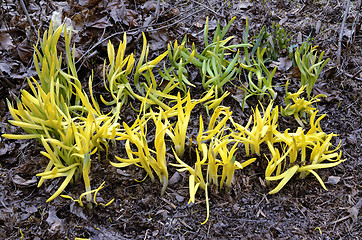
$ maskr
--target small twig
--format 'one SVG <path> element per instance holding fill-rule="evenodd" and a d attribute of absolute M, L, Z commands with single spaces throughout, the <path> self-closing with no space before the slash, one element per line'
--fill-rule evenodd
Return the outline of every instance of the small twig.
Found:
<path fill-rule="evenodd" d="M 117 32 L 107 37 L 102 40 L 100 40 L 89 49 L 83 54 L 80 57 L 76 62 L 75 64 L 77 64 L 89 53 L 98 46 L 104 42 L 118 35 L 121 35 L 125 32 Z M 128 35 L 137 33 L 135 32 L 131 33 L 128 33 Z"/>
<path fill-rule="evenodd" d="M 283 216 L 282 216 L 274 227 L 276 229 L 279 224 L 282 220 L 284 217 L 285 219 L 286 213 L 287 211 L 290 203 L 289 201 L 285 209 Z"/>
<path fill-rule="evenodd" d="M 190 0 L 194 3 L 200 5 L 205 8 L 211 12 L 215 15 L 222 18 L 224 18 L 226 17 L 222 15 L 213 10 L 209 7 L 201 3 L 194 0 Z"/>
<path fill-rule="evenodd" d="M 173 203 L 166 199 L 162 197 L 161 196 L 161 200 L 162 200 L 175 210 L 178 208 L 173 204 Z"/>
<path fill-rule="evenodd" d="M 201 9 L 197 11 L 190 14 L 185 17 L 174 22 L 165 26 L 160 27 L 158 28 L 147 30 L 146 28 L 145 32 L 152 32 L 164 29 L 170 27 L 179 23 L 187 19 L 188 18 L 193 16 L 199 13 L 200 12 L 204 11 L 204 9 Z"/>
<path fill-rule="evenodd" d="M 352 78 L 356 78 L 358 75 L 359 74 L 362 72 L 362 69 L 361 69 L 355 73 L 352 77 Z"/>
<path fill-rule="evenodd" d="M 197 11 L 190 14 L 185 17 L 178 20 L 170 24 L 153 29 L 146 29 L 160 24 L 154 24 L 150 25 L 142 26 L 132 31 L 127 32 L 127 35 L 134 35 L 139 33 L 143 30 L 145 32 L 152 32 L 167 28 L 177 24 L 192 16 L 197 14 L 202 11 L 204 11 L 204 9 L 201 9 Z M 81 56 L 76 62 L 75 64 L 79 63 L 86 55 L 94 49 L 105 41 L 106 41 L 116 36 L 121 35 L 125 32 L 117 32 L 107 37 L 102 40 L 100 40 L 89 49 L 83 54 Z"/>
<path fill-rule="evenodd" d="M 4 28 L 0 29 L 0 33 L 8 33 L 8 32 L 17 30 L 18 29 L 14 27 L 10 27 L 6 29 L 7 28 Z"/>
<path fill-rule="evenodd" d="M 1 76 L 0 81 L 1 83 L 2 81 L 2 85 L 7 85 L 9 87 L 15 87 L 15 85 L 11 82 L 4 76 L 3 76 L 2 72 L 0 78 Z"/>
<path fill-rule="evenodd" d="M 157 0 L 156 11 L 156 17 L 155 22 L 159 22 L 158 21 L 160 10 L 160 0 Z"/>
<path fill-rule="evenodd" d="M 362 78 L 357 77 L 357 75 L 361 72 L 359 71 L 355 74 L 353 75 L 348 73 L 344 71 L 341 71 L 343 74 L 352 79 L 356 79 L 357 80 L 362 81 Z"/>
<path fill-rule="evenodd" d="M 33 23 L 33 22 L 30 16 L 23 0 L 19 0 L 21 6 L 26 16 L 31 28 L 33 31 L 35 35 L 36 37 L 37 35 L 37 34 L 35 26 Z"/>
<path fill-rule="evenodd" d="M 341 26 L 340 33 L 338 41 L 337 59 L 337 64 L 340 65 L 341 65 L 341 53 L 342 41 L 344 29 L 345 24 L 349 10 L 350 2 L 350 0 L 348 0 L 346 7 L 346 8 L 343 20 Z"/>

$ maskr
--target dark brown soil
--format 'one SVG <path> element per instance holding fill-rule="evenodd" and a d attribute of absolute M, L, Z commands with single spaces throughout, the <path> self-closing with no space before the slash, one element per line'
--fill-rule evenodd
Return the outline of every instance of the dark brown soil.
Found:
<path fill-rule="evenodd" d="M 335 146 L 340 140 L 345 162 L 333 168 L 318 171 L 329 191 L 325 191 L 313 176 L 300 181 L 294 177 L 278 194 L 268 195 L 269 189 L 264 182 L 263 159 L 236 174 L 231 191 L 227 193 L 210 188 L 210 218 L 206 224 L 201 225 L 206 216 L 205 196 L 199 193 L 195 204 L 188 204 L 188 176 L 170 167 L 171 182 L 164 196 L 160 196 L 160 183 L 152 184 L 148 178 L 143 183 L 134 180 L 144 178 L 145 173 L 137 167 L 118 169 L 111 166 L 108 160 L 114 160 L 114 153 L 123 152 L 121 144 L 112 148 L 108 158 L 94 159 L 90 175 L 92 186 L 98 186 L 105 180 L 105 187 L 100 193 L 99 201 L 105 203 L 114 198 L 114 202 L 106 208 L 100 205 L 92 209 L 84 208 L 69 200 L 59 197 L 46 204 L 46 200 L 59 185 L 59 181 L 48 181 L 38 189 L 36 174 L 43 171 L 47 163 L 45 158 L 40 153 L 42 146 L 35 140 L 11 140 L 0 137 L 0 239 L 73 239 L 77 238 L 104 239 L 362 239 L 360 210 L 362 203 L 361 185 L 362 177 L 362 116 L 362 55 L 361 0 L 351 1 L 343 33 L 341 64 L 337 64 L 338 39 L 347 1 L 332 0 L 224 1 L 176 1 L 172 0 L 160 1 L 160 12 L 156 17 L 157 1 L 84 0 L 63 2 L 26 0 L 24 8 L 20 4 L 23 0 L 1 0 L 0 12 L 0 133 L 21 133 L 21 130 L 9 124 L 8 120 L 12 119 L 6 104 L 6 98 L 15 103 L 21 89 L 28 88 L 26 78 L 37 75 L 32 63 L 33 46 L 37 40 L 37 29 L 42 34 L 48 28 L 51 17 L 60 14 L 62 20 L 69 18 L 77 26 L 73 38 L 77 52 L 79 75 L 85 83 L 94 68 L 94 83 L 96 94 L 103 94 L 102 81 L 102 64 L 107 55 L 106 46 L 109 39 L 117 46 L 125 30 L 128 34 L 128 51 L 139 55 L 142 45 L 141 31 L 145 32 L 150 45 L 150 59 L 164 51 L 168 42 L 176 40 L 181 41 L 185 34 L 198 45 L 202 44 L 203 37 L 202 30 L 207 15 L 210 19 L 210 32 L 218 19 L 224 26 L 231 17 L 237 16 L 228 34 L 236 36 L 235 42 L 240 44 L 245 26 L 245 18 L 249 18 L 250 36 L 257 35 L 264 24 L 270 30 L 274 20 L 293 33 L 292 43 L 304 42 L 309 36 L 330 60 L 314 88 L 314 94 L 323 93 L 328 96 L 318 103 L 318 110 L 328 115 L 322 122 L 322 129 L 327 133 L 336 133 Z M 246 121 L 250 112 L 249 108 L 243 113 L 238 102 L 230 97 L 223 104 L 230 106 L 237 120 Z M 296 77 L 290 69 L 278 71 L 274 81 L 275 85 L 283 85 L 288 78 L 295 85 Z M 74 197 L 85 191 L 80 183 L 66 188 L 65 193 Z M 136 117 L 131 107 L 125 106 L 123 121 L 130 122 Z M 279 124 L 282 129 L 295 127 L 294 119 L 285 119 Z M 199 127 L 196 114 L 189 123 L 190 134 Z M 196 97 L 200 96 L 202 89 L 199 85 L 192 93 Z M 255 107 L 258 101 L 252 98 L 247 104 Z M 279 87 L 276 91 L 283 92 L 285 88 Z M 233 92 L 233 85 L 225 86 Z"/>

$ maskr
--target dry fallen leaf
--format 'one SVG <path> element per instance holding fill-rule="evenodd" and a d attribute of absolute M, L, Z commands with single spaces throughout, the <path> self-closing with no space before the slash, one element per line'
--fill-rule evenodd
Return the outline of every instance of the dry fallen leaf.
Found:
<path fill-rule="evenodd" d="M 16 146 L 14 142 L 9 142 L 11 143 L 0 143 L 0 156 L 2 156 L 6 154 L 10 154 L 14 151 Z M 2 129 L 0 126 L 0 130 Z"/>
<path fill-rule="evenodd" d="M 22 41 L 24 42 L 19 45 L 18 44 L 17 51 L 20 58 L 23 63 L 28 64 L 31 60 L 33 56 L 33 47 L 29 46 L 26 41 Z"/>
<path fill-rule="evenodd" d="M 125 8 L 123 7 L 119 7 L 121 8 L 112 8 L 109 13 L 111 18 L 112 18 L 115 23 L 120 23 L 123 19 L 125 15 Z"/>
<path fill-rule="evenodd" d="M 9 76 L 11 73 L 11 65 L 8 64 L 10 63 L 4 62 L 0 62 L 0 72 L 4 72 L 8 74 Z"/>
<path fill-rule="evenodd" d="M 27 187 L 35 185 L 37 182 L 36 176 L 35 175 L 32 179 L 28 180 L 23 179 L 23 178 L 16 174 L 12 179 L 15 184 L 20 186 Z"/>
<path fill-rule="evenodd" d="M 78 2 L 80 6 L 84 7 L 88 7 L 93 5 L 97 3 L 99 1 L 97 0 L 79 0 L 79 2 Z"/>
<path fill-rule="evenodd" d="M 358 219 L 359 208 L 358 208 L 354 206 L 355 207 L 347 208 L 347 210 L 350 214 L 350 218 L 351 217 L 353 222 L 356 222 Z"/>
<path fill-rule="evenodd" d="M 13 45 L 11 36 L 7 33 L 3 34 L 0 34 L 0 50 L 4 50 L 8 51 L 12 50 L 15 46 Z"/>
<path fill-rule="evenodd" d="M 49 230 L 50 233 L 55 234 L 64 230 L 64 221 L 61 219 L 57 217 L 56 210 L 52 206 L 49 210 L 47 219 L 46 220 L 46 221 L 50 227 Z"/>
<path fill-rule="evenodd" d="M 253 5 L 253 3 L 245 2 L 247 3 L 242 2 L 244 3 L 240 3 L 236 4 L 236 8 L 239 10 L 246 10 L 252 7 Z"/>
<path fill-rule="evenodd" d="M 281 71 L 285 72 L 287 71 L 292 67 L 293 63 L 289 58 L 288 56 L 286 57 L 282 57 L 278 58 L 278 61 L 274 61 L 271 63 L 271 67 L 273 67 L 277 66 L 278 71 Z"/>
<path fill-rule="evenodd" d="M 87 23 L 84 25 L 87 27 L 95 28 L 100 29 L 105 29 L 107 27 L 113 26 L 113 24 L 111 24 L 107 16 L 104 17 L 96 21 Z"/>
<path fill-rule="evenodd" d="M 149 40 L 149 45 L 151 50 L 154 51 L 161 49 L 165 49 L 169 40 L 167 34 L 167 32 L 163 31 L 160 31 L 156 32 L 150 33 L 149 38 L 150 36 L 151 40 Z"/>
<path fill-rule="evenodd" d="M 133 27 L 137 27 L 138 25 L 137 19 L 138 17 L 137 11 L 136 13 L 134 10 L 127 9 L 126 16 L 123 22 L 123 23 L 132 28 Z"/>
<path fill-rule="evenodd" d="M 176 171 L 173 175 L 169 180 L 169 186 L 172 186 L 180 181 L 182 176 L 181 175 L 180 173 Z"/>
<path fill-rule="evenodd" d="M 157 6 L 157 2 L 155 1 L 147 1 L 143 6 L 145 13 L 153 12 L 155 11 Z"/>

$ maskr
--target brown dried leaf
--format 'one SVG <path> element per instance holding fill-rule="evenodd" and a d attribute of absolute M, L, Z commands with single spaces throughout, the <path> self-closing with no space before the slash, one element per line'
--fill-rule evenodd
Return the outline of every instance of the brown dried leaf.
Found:
<path fill-rule="evenodd" d="M 114 8 L 112 9 L 111 9 L 110 13 L 109 13 L 111 17 L 115 23 L 121 22 L 124 19 L 121 17 L 125 15 L 125 9 L 123 8 Z"/>
<path fill-rule="evenodd" d="M 292 74 L 291 74 L 293 78 L 301 78 L 301 73 L 298 67 L 293 67 L 292 70 Z"/>
<path fill-rule="evenodd" d="M 11 65 L 9 65 L 9 63 L 4 62 L 0 62 L 0 72 L 4 72 L 8 74 L 9 76 L 11 73 Z"/>
<path fill-rule="evenodd" d="M 13 42 L 11 36 L 7 33 L 3 34 L 0 34 L 0 50 L 4 50 L 8 51 L 12 50 L 15 46 L 14 47 Z"/>
<path fill-rule="evenodd" d="M 79 0 L 78 4 L 83 7 L 88 7 L 97 3 L 98 2 L 100 1 L 98 0 Z"/>
<path fill-rule="evenodd" d="M 180 173 L 176 171 L 173 175 L 169 180 L 168 184 L 170 185 L 168 186 L 172 186 L 179 182 L 180 182 L 181 178 L 182 177 Z"/>
<path fill-rule="evenodd" d="M 347 208 L 347 210 L 350 214 L 351 219 L 352 217 L 353 222 L 357 222 L 358 220 L 359 209 L 361 208 L 362 204 L 362 198 L 360 198 L 356 205 L 351 208 Z"/>
<path fill-rule="evenodd" d="M 59 232 L 63 232 L 64 230 L 64 222 L 63 220 L 58 218 L 55 210 L 54 207 L 51 207 L 49 210 L 47 219 L 46 220 L 50 227 L 48 230 L 51 234 L 55 234 Z"/>
<path fill-rule="evenodd" d="M 110 22 L 107 16 L 104 17 L 96 21 L 87 23 L 84 25 L 87 27 L 95 28 L 99 29 L 103 29 L 107 27 L 113 26 Z"/>
<path fill-rule="evenodd" d="M 236 4 L 236 8 L 239 10 L 246 10 L 252 7 L 253 5 L 253 3 L 245 2 L 247 3 L 244 2 Z"/>
<path fill-rule="evenodd" d="M 23 63 L 28 64 L 32 58 L 33 56 L 33 48 L 29 46 L 25 43 L 21 43 L 17 48 L 17 51 L 20 58 Z"/>
<path fill-rule="evenodd" d="M 155 1 L 149 1 L 145 2 L 145 3 L 143 7 L 145 12 L 146 13 L 153 12 L 155 11 L 157 6 L 157 2 Z"/>
<path fill-rule="evenodd" d="M 150 47 L 151 50 L 154 51 L 161 49 L 166 48 L 167 44 L 169 40 L 166 32 L 162 31 L 157 31 L 159 32 L 154 32 L 149 35 L 152 40 L 149 41 Z"/>
<path fill-rule="evenodd" d="M 286 57 L 282 57 L 278 58 L 278 61 L 274 61 L 271 63 L 271 67 L 273 67 L 277 66 L 277 69 L 280 71 L 286 72 L 287 71 L 291 68 L 293 63 L 289 58 L 288 56 Z"/>
<path fill-rule="evenodd" d="M 138 22 L 136 21 L 138 17 L 138 14 L 133 10 L 127 9 L 126 14 L 126 16 L 124 20 L 123 19 L 123 23 L 130 27 L 136 27 L 138 26 Z"/>

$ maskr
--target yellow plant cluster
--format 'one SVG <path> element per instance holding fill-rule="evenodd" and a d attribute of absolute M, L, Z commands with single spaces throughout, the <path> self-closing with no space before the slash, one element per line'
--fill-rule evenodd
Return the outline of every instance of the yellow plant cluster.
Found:
<path fill-rule="evenodd" d="M 302 85 L 299 90 L 295 93 L 290 93 L 287 89 L 289 84 L 289 80 L 286 84 L 285 91 L 286 89 L 286 94 L 284 98 L 286 104 L 286 108 L 281 108 L 281 112 L 282 116 L 294 116 L 294 117 L 299 124 L 300 126 L 304 127 L 304 125 L 303 121 L 307 116 L 305 114 L 312 115 L 316 108 L 312 106 L 312 104 L 320 101 L 320 97 L 326 97 L 326 95 L 322 94 L 315 96 L 309 100 L 304 99 L 306 98 L 300 97 L 304 92 L 307 86 L 306 85 Z M 293 104 L 289 101 L 292 100 Z M 302 120 L 300 117 L 304 118 Z"/>
<path fill-rule="evenodd" d="M 116 52 L 113 45 L 109 42 L 107 48 L 109 63 L 104 62 L 103 73 L 105 89 L 109 92 L 110 100 L 100 96 L 101 103 L 114 107 L 111 112 L 104 114 L 93 94 L 92 85 L 92 75 L 89 79 L 89 95 L 86 94 L 77 75 L 74 58 L 74 51 L 70 47 L 71 36 L 61 26 L 55 30 L 51 27 L 44 35 L 40 50 L 35 46 L 34 61 L 40 83 L 33 78 L 28 81 L 31 91 L 22 90 L 20 98 L 15 106 L 8 102 L 9 109 L 14 119 L 9 122 L 24 129 L 29 134 L 25 135 L 3 134 L 4 137 L 15 139 L 38 139 L 44 147 L 45 151 L 40 152 L 50 160 L 44 172 L 37 174 L 40 178 L 38 187 L 47 179 L 66 177 L 58 190 L 46 201 L 50 201 L 61 194 L 68 184 L 82 178 L 85 185 L 85 191 L 78 199 L 65 195 L 60 196 L 73 200 L 83 206 L 82 197 L 89 203 L 93 201 L 97 206 L 96 195 L 104 186 L 104 182 L 97 189 L 92 189 L 89 173 L 91 168 L 92 155 L 98 151 L 105 151 L 108 155 L 108 140 L 124 141 L 127 157 L 115 156 L 118 162 L 111 162 L 112 166 L 120 168 L 135 165 L 142 168 L 153 183 L 157 177 L 162 185 L 161 194 L 164 194 L 168 184 L 169 167 L 173 166 L 180 172 L 186 171 L 189 175 L 189 186 L 190 202 L 195 202 L 197 191 L 203 189 L 206 197 L 207 213 L 206 223 L 209 216 L 208 188 L 211 184 L 227 191 L 231 186 L 236 170 L 243 169 L 264 155 L 269 157 L 265 175 L 268 184 L 272 181 L 281 181 L 269 194 L 277 193 L 297 172 L 302 179 L 312 173 L 325 189 L 324 183 L 314 170 L 336 166 L 342 162 L 341 151 L 337 153 L 339 146 L 331 150 L 333 133 L 328 135 L 319 127 L 324 114 L 316 119 L 318 111 L 311 106 L 320 96 L 315 97 L 308 101 L 300 97 L 307 86 L 303 86 L 297 93 L 287 93 L 285 100 L 287 104 L 286 108 L 273 107 L 273 100 L 265 109 L 261 103 L 261 111 L 257 105 L 245 126 L 233 120 L 231 109 L 221 105 L 222 101 L 231 93 L 227 92 L 218 97 L 225 83 L 236 76 L 239 64 L 249 72 L 250 82 L 254 73 L 258 78 L 259 85 L 254 87 L 258 90 L 251 95 L 269 92 L 273 99 L 277 96 L 272 87 L 272 81 L 276 68 L 271 72 L 265 67 L 263 57 L 265 50 L 257 50 L 257 60 L 252 65 L 249 58 L 247 65 L 239 62 L 239 51 L 230 63 L 224 59 L 233 49 L 250 47 L 248 43 L 226 46 L 232 37 L 223 39 L 233 20 L 223 29 L 218 25 L 212 44 L 207 41 L 207 25 L 205 29 L 205 50 L 199 55 L 193 44 L 191 52 L 186 48 L 185 43 L 169 45 L 168 50 L 153 60 L 148 60 L 149 49 L 144 33 L 142 53 L 137 63 L 132 54 L 126 56 L 126 33 Z M 200 99 L 193 99 L 186 86 L 195 86 L 187 80 L 187 70 L 184 66 L 190 62 L 201 69 L 202 84 L 206 91 Z M 188 125 L 195 108 L 199 104 L 203 104 L 209 116 L 207 128 L 203 128 L 205 116 L 199 115 L 199 130 L 196 139 L 188 138 Z M 120 123 L 121 108 L 128 102 L 129 98 L 141 101 L 140 113 L 132 124 Z M 279 110 L 283 116 L 293 115 L 302 126 L 294 132 L 278 131 Z M 66 71 L 62 67 L 62 58 L 58 56 L 56 45 L 63 31 L 66 49 Z M 158 71 L 164 82 L 157 82 L 153 70 L 168 54 L 172 67 L 167 69 L 164 63 L 164 72 Z M 307 132 L 299 117 L 306 113 L 310 116 L 310 128 Z M 166 153 L 168 142 L 172 142 L 173 156 Z M 186 159 L 187 142 L 190 142 L 189 152 L 192 159 Z M 179 91 L 176 96 L 171 93 L 177 89 L 182 90 L 184 97 Z M 132 89 L 130 81 L 132 77 L 136 92 Z M 245 159 L 242 155 L 241 147 L 245 150 Z M 151 125 L 153 131 L 148 131 Z"/>
<path fill-rule="evenodd" d="M 85 186 L 87 201 L 91 201 L 91 188 L 89 176 L 91 161 L 90 156 L 98 151 L 107 150 L 107 140 L 114 138 L 119 128 L 119 124 L 115 120 L 114 116 L 105 115 L 101 113 L 99 108 L 93 97 L 91 87 L 92 77 L 89 81 L 91 100 L 86 95 L 77 76 L 74 61 L 74 56 L 71 52 L 70 46 L 71 36 L 64 30 L 66 51 L 67 73 L 62 70 L 62 58 L 58 57 L 56 45 L 63 30 L 63 25 L 53 31 L 52 26 L 45 32 L 40 52 L 35 46 L 34 60 L 40 83 L 33 78 L 28 81 L 31 91 L 22 90 L 21 97 L 15 109 L 8 101 L 9 110 L 14 119 L 9 123 L 23 128 L 28 134 L 24 135 L 4 134 L 3 137 L 14 139 L 38 139 L 46 150 L 41 152 L 49 161 L 45 171 L 36 175 L 40 177 L 38 185 L 39 188 L 46 179 L 65 177 L 64 181 L 58 189 L 47 201 L 51 201 L 59 195 L 70 182 L 78 181 L 82 176 Z"/>
<path fill-rule="evenodd" d="M 267 142 L 272 158 L 269 162 L 265 172 L 265 177 L 268 183 L 271 181 L 281 180 L 276 188 L 269 192 L 270 195 L 278 192 L 298 171 L 300 174 L 299 178 L 304 179 L 308 174 L 312 173 L 318 180 L 324 189 L 326 188 L 322 180 L 315 171 L 317 169 L 334 167 L 344 161 L 341 157 L 343 152 L 336 153 L 340 146 L 338 145 L 334 150 L 329 150 L 332 145 L 331 140 L 334 135 L 333 133 L 327 135 L 321 128 L 319 123 L 325 115 L 320 116 L 316 121 L 315 119 L 318 111 L 314 111 L 310 119 L 310 125 L 311 127 L 306 134 L 303 128 L 299 127 L 295 133 L 289 133 L 288 129 L 282 133 L 275 131 L 273 139 Z M 279 144 L 279 148 L 274 146 Z"/>
<path fill-rule="evenodd" d="M 231 117 L 232 113 L 228 108 L 220 106 L 215 109 L 209 121 L 208 130 L 204 131 L 202 116 L 200 114 L 200 123 L 199 134 L 197 138 L 196 157 L 196 162 L 190 166 L 184 162 L 185 145 L 186 145 L 188 125 L 193 108 L 198 104 L 204 102 L 213 97 L 214 91 L 214 86 L 204 95 L 206 96 L 198 100 L 192 100 L 188 92 L 183 99 L 178 93 L 176 104 L 167 111 L 163 111 L 161 107 L 158 112 L 150 110 L 149 114 L 144 111 L 138 117 L 131 127 L 124 123 L 123 124 L 124 131 L 117 133 L 117 140 L 125 140 L 125 146 L 127 153 L 127 159 L 116 156 L 119 163 L 110 162 L 114 167 L 126 167 L 133 164 L 142 167 L 153 182 L 155 172 L 163 186 L 161 192 L 164 193 L 168 183 L 168 171 L 169 165 L 177 167 L 177 171 L 188 171 L 190 175 L 189 179 L 190 197 L 190 202 L 195 202 L 195 196 L 199 187 L 204 189 L 208 204 L 208 196 L 207 191 L 210 184 L 222 187 L 230 188 L 235 170 L 242 169 L 256 160 L 256 157 L 245 161 L 237 160 L 235 154 L 238 145 L 240 141 L 232 137 L 232 134 L 225 134 L 231 131 L 225 125 L 232 122 Z M 167 137 L 173 142 L 174 157 L 178 163 L 169 163 L 166 158 L 166 143 Z M 153 145 L 149 146 L 147 138 L 147 124 L 151 119 L 156 128 Z M 177 119 L 174 123 L 170 123 L 175 116 Z M 140 109 L 145 109 L 144 104 Z M 228 149 L 232 143 L 231 150 Z M 207 207 L 208 213 L 209 215 L 209 207 Z"/>

